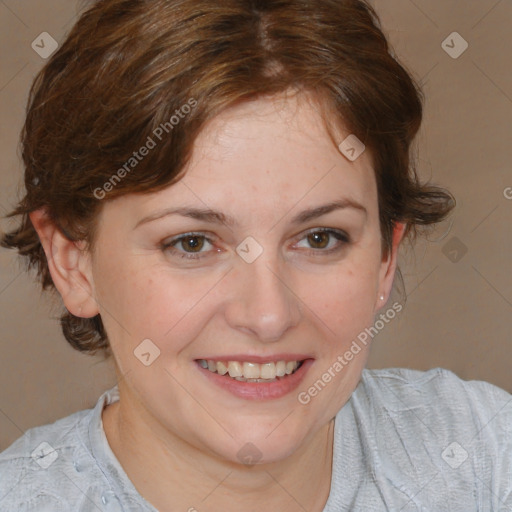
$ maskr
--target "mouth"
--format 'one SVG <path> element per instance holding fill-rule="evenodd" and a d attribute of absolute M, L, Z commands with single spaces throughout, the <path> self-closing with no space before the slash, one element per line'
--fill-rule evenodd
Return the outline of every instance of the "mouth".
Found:
<path fill-rule="evenodd" d="M 305 377 L 309 369 L 313 365 L 315 360 L 311 358 L 303 359 L 282 359 L 277 360 L 256 362 L 250 361 L 199 359 L 194 361 L 196 367 L 206 380 L 208 386 L 214 385 L 240 399 L 261 401 L 272 400 L 287 396 L 296 390 Z"/>
<path fill-rule="evenodd" d="M 264 363 L 259 363 L 243 361 L 219 361 L 200 359 L 195 361 L 203 368 L 207 369 L 212 373 L 239 381 L 239 382 L 268 383 L 283 379 L 293 374 L 301 367 L 305 360 L 285 361 L 286 360 L 275 361 L 271 361 Z"/>

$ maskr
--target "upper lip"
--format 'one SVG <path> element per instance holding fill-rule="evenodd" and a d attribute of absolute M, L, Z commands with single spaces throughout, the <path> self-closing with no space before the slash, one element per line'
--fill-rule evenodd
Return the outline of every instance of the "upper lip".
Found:
<path fill-rule="evenodd" d="M 279 361 L 301 361 L 313 358 L 309 355 L 305 354 L 282 353 L 278 354 L 272 354 L 263 356 L 259 355 L 243 354 L 235 354 L 206 356 L 195 360 L 205 359 L 203 360 L 224 361 L 228 361 L 249 362 L 263 364 L 263 363 Z"/>

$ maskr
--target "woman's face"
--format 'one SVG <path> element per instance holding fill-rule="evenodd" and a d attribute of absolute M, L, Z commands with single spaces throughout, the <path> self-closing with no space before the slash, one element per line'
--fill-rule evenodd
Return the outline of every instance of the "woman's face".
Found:
<path fill-rule="evenodd" d="M 374 315 L 391 286 L 390 261 L 382 256 L 376 184 L 368 152 L 351 162 L 331 143 L 316 110 L 302 97 L 287 99 L 260 100 L 231 109 L 217 117 L 197 139 L 194 153 L 183 180 L 162 191 L 146 195 L 127 195 L 104 204 L 90 270 L 95 299 L 108 333 L 119 373 L 122 401 L 156 423 L 163 433 L 206 452 L 234 462 L 271 462 L 286 458 L 316 434 L 343 406 L 358 383 L 368 355 L 368 346 L 359 343 L 360 350 L 350 359 L 336 365 L 364 329 L 373 323 Z M 283 362 L 303 362 L 296 373 L 267 382 L 246 382 L 202 368 L 200 361 L 213 360 L 222 374 L 224 364 L 234 376 L 245 370 L 244 376 L 271 377 L 283 371 Z M 316 391 L 307 392 L 317 382 Z"/>

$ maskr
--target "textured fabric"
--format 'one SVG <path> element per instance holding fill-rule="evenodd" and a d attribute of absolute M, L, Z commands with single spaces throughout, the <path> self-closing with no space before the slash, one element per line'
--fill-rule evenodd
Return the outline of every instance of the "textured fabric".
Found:
<path fill-rule="evenodd" d="M 464 381 L 448 370 L 438 368 L 423 372 L 408 369 L 393 368 L 382 370 L 364 370 L 360 382 L 349 400 L 336 416 L 331 493 L 323 512 L 360 511 L 441 512 L 512 511 L 512 395 L 497 387 L 481 381 Z M 101 411 L 106 404 L 119 399 L 115 386 L 101 396 L 95 408 L 73 414 L 52 424 L 31 429 L 0 455 L 0 512 L 41 512 L 156 511 L 136 490 L 110 449 L 102 426 Z"/>

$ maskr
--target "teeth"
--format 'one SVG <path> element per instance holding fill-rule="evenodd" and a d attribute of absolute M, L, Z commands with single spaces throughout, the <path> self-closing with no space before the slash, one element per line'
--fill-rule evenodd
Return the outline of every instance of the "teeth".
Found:
<path fill-rule="evenodd" d="M 243 382 L 273 382 L 277 380 L 278 379 L 272 378 L 274 379 L 263 379 L 251 378 L 247 379 L 243 377 L 237 377 L 234 379 Z"/>
<path fill-rule="evenodd" d="M 287 362 L 286 365 L 286 374 L 288 375 L 292 373 L 297 367 L 295 362 Z"/>
<path fill-rule="evenodd" d="M 260 365 L 260 376 L 258 377 L 265 379 L 272 379 L 276 377 L 276 366 L 274 362 L 269 362 L 271 363 L 267 363 Z"/>
<path fill-rule="evenodd" d="M 224 375 L 228 372 L 228 368 L 225 364 L 221 362 L 217 362 L 216 365 L 216 370 L 220 375 Z"/>
<path fill-rule="evenodd" d="M 244 378 L 249 379 L 249 378 L 254 379 L 260 378 L 260 365 L 255 363 L 248 362 L 244 362 L 243 365 L 243 374 Z"/>
<path fill-rule="evenodd" d="M 222 375 L 229 374 L 230 377 L 243 382 L 265 382 L 274 381 L 277 377 L 281 377 L 292 374 L 299 366 L 299 361 L 285 361 L 269 362 L 261 364 L 250 362 L 203 360 L 199 360 L 199 365 L 212 372 Z"/>
<path fill-rule="evenodd" d="M 283 361 L 278 361 L 276 364 L 276 375 L 280 377 L 283 377 L 286 373 L 286 363 Z"/>
<path fill-rule="evenodd" d="M 228 370 L 230 377 L 234 378 L 237 377 L 242 377 L 243 375 L 243 369 L 241 363 L 240 363 L 236 361 L 229 361 L 228 366 Z"/>

